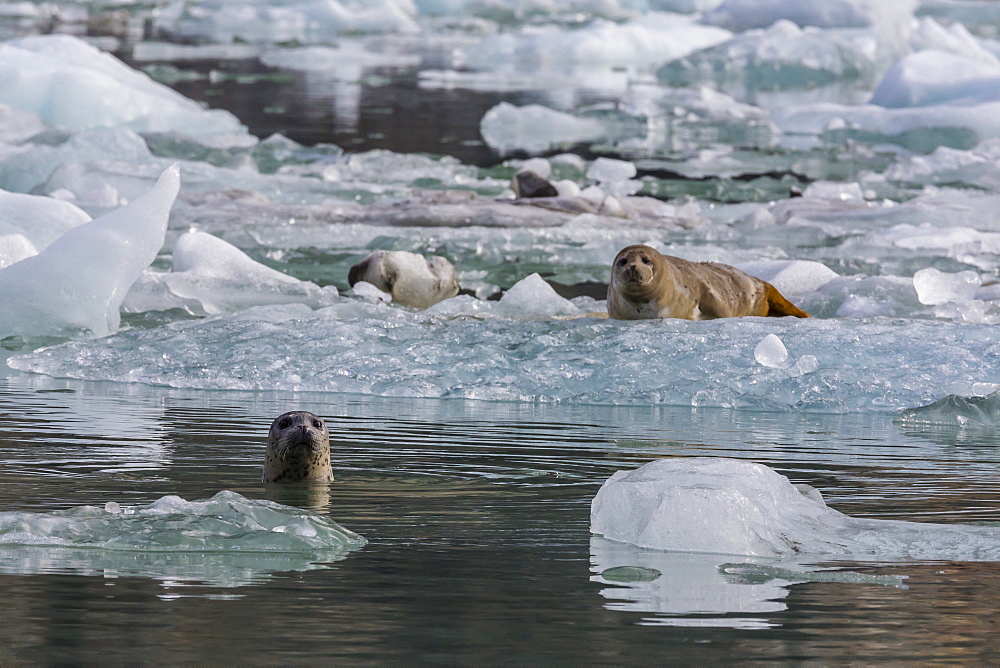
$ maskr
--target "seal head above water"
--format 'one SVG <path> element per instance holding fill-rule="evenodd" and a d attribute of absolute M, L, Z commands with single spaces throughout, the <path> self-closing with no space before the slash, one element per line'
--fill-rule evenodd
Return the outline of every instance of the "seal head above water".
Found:
<path fill-rule="evenodd" d="M 663 255 L 649 245 L 633 245 L 620 250 L 613 263 L 607 298 L 608 313 L 611 318 L 627 320 L 669 318 L 696 320 L 745 316 L 792 316 L 806 319 L 809 315 L 791 303 L 771 284 L 729 265 L 710 262 L 692 262 L 676 257 Z"/>
<path fill-rule="evenodd" d="M 312 413 L 304 411 L 291 411 L 278 416 L 273 422 L 269 431 L 267 449 L 262 479 L 264 483 L 298 481 L 303 480 L 328 482 L 333 480 L 328 429 L 324 420 Z"/>

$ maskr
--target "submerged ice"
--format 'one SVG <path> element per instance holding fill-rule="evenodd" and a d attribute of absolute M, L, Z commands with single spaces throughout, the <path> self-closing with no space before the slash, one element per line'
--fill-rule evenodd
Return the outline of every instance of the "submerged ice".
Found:
<path fill-rule="evenodd" d="M 365 539 L 332 521 L 307 511 L 263 500 L 250 499 L 231 491 L 223 491 L 206 500 L 188 501 L 176 496 L 167 496 L 146 505 L 126 506 L 114 502 L 47 513 L 0 512 L 0 573 L 27 574 L 59 572 L 110 576 L 137 576 L 176 581 L 194 581 L 221 587 L 233 587 L 256 583 L 275 572 L 308 570 L 322 567 L 318 564 L 343 559 L 349 551 L 365 546 Z"/>
<path fill-rule="evenodd" d="M 606 481 L 592 501 L 591 531 L 608 539 L 659 550 L 787 558 L 807 556 L 876 560 L 938 560 L 993 561 L 1000 559 L 1000 527 L 937 524 L 888 520 L 871 520 L 847 516 L 827 506 L 817 494 L 807 493 L 771 468 L 744 460 L 713 458 L 658 459 L 632 471 L 619 471 Z"/>

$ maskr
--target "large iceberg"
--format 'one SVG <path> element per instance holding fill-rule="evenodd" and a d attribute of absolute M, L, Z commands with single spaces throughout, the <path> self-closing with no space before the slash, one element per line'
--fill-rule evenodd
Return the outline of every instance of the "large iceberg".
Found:
<path fill-rule="evenodd" d="M 120 307 L 131 285 L 155 259 L 164 242 L 169 212 L 179 190 L 179 170 L 175 165 L 164 172 L 153 189 L 127 206 L 94 220 L 72 228 L 37 254 L 22 260 L 0 271 L 0 336 L 103 336 L 117 330 L 120 322 Z"/>
<path fill-rule="evenodd" d="M 827 506 L 815 489 L 793 485 L 788 479 L 767 466 L 743 460 L 716 458 L 680 458 L 656 460 L 632 471 L 619 471 L 606 481 L 592 501 L 591 532 L 609 539 L 652 549 L 779 558 L 810 556 L 874 560 L 938 560 L 993 561 L 1000 559 L 1000 527 L 949 525 L 889 520 L 871 520 L 847 516 Z"/>

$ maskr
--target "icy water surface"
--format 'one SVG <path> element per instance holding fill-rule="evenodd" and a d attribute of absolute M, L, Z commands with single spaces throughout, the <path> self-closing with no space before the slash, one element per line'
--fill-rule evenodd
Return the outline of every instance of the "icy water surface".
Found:
<path fill-rule="evenodd" d="M 3 546 L 0 563 L 6 593 L 0 633 L 3 661 L 135 661 L 136 646 L 166 662 L 199 661 L 282 663 L 321 659 L 357 663 L 421 660 L 435 662 L 643 662 L 668 651 L 674 661 L 797 660 L 988 660 L 998 649 L 992 627 L 998 571 L 992 563 L 832 563 L 837 570 L 817 572 L 815 560 L 779 565 L 738 556 L 660 553 L 592 537 L 588 529 L 590 499 L 609 474 L 660 457 L 707 455 L 751 459 L 818 488 L 832 506 L 855 516 L 949 523 L 995 520 L 996 436 L 901 429 L 886 415 L 812 416 L 715 409 L 576 407 L 433 400 L 388 400 L 347 395 L 175 391 L 148 387 L 7 378 L 1 391 L 0 502 L 5 511 L 53 512 L 88 505 L 142 506 L 168 495 L 204 500 L 223 490 L 311 510 L 365 537 L 369 543 L 337 558 L 255 560 L 251 554 L 207 568 L 200 560 L 158 562 L 148 554 L 118 561 L 101 553 L 68 557 L 54 548 Z M 293 403 L 326 416 L 333 434 L 337 481 L 326 489 L 269 486 L 257 483 L 269 419 Z"/>

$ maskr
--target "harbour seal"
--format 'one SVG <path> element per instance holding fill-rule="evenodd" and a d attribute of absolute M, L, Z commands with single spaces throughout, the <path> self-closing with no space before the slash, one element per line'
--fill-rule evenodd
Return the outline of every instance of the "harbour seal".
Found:
<path fill-rule="evenodd" d="M 290 411 L 279 416 L 273 421 L 269 431 L 267 449 L 262 482 L 317 481 L 329 482 L 334 479 L 331 465 L 329 435 L 325 421 L 312 413 L 304 411 Z"/>
<path fill-rule="evenodd" d="M 392 301 L 422 310 L 439 302 L 458 295 L 459 285 L 454 267 L 446 258 L 438 256 L 425 257 L 412 252 L 379 250 L 372 253 L 350 268 L 348 277 L 351 288 L 360 281 L 365 281 L 392 295 Z"/>
<path fill-rule="evenodd" d="M 745 316 L 792 316 L 803 318 L 811 316 L 792 304 L 769 283 L 729 265 L 710 262 L 692 262 L 676 257 L 663 255 L 649 245 L 633 245 L 620 250 L 613 263 L 607 297 L 608 314 L 611 318 L 628 320 L 666 318 L 697 320 Z"/>

